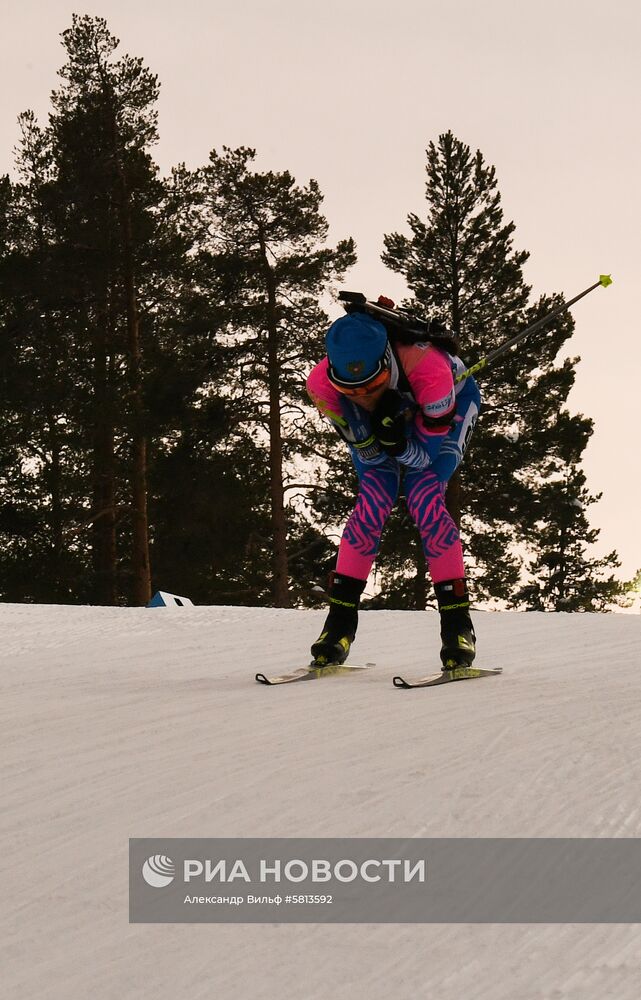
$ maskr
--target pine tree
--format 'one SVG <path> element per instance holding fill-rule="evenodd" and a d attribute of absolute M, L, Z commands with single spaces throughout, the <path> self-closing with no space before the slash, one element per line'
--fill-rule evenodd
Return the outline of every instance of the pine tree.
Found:
<path fill-rule="evenodd" d="M 142 279 L 139 259 L 152 228 L 150 207 L 161 195 L 148 149 L 157 140 L 157 115 L 158 79 L 145 68 L 141 60 L 126 55 L 115 61 L 112 57 L 119 44 L 102 18 L 74 16 L 72 26 L 62 36 L 68 59 L 60 72 L 64 85 L 52 94 L 53 113 L 49 119 L 61 188 L 66 194 L 70 238 L 93 258 L 99 290 L 94 283 L 93 313 L 89 328 L 94 344 L 95 413 L 94 488 L 94 556 L 103 555 L 97 562 L 97 576 L 109 575 L 109 591 L 113 596 L 115 492 L 114 480 L 115 406 L 126 404 L 129 454 L 131 550 L 131 592 L 134 603 L 145 604 L 151 595 L 147 501 L 147 432 L 145 417 L 140 299 Z M 117 402 L 114 396 L 112 365 L 117 354 L 125 361 L 126 390 Z"/>
<path fill-rule="evenodd" d="M 6 244 L 0 256 L 0 309 L 4 326 L 2 343 L 3 415 L 16 433 L 4 436 L 3 459 L 6 487 L 0 517 L 11 557 L 4 560 L 2 574 L 12 599 L 77 599 L 109 604 L 124 600 L 143 603 L 150 591 L 147 508 L 161 479 L 152 469 L 181 434 L 181 423 L 197 422 L 197 392 L 215 361 L 211 327 L 189 263 L 190 237 L 184 226 L 184 191 L 160 180 L 148 149 L 156 136 L 157 81 L 138 59 L 113 57 L 118 44 L 101 18 L 74 17 L 72 28 L 62 36 L 68 56 L 47 128 L 41 129 L 30 112 L 20 117 L 23 136 L 18 159 L 19 183 L 2 185 Z"/>
<path fill-rule="evenodd" d="M 54 600 L 61 603 L 89 596 L 81 572 L 87 548 L 65 534 L 68 524 L 81 518 L 83 496 L 80 482 L 85 470 L 78 430 L 78 408 L 74 403 L 74 380 L 69 317 L 73 283 L 58 248 L 52 209 L 56 202 L 53 160 L 49 133 L 39 128 L 31 112 L 20 116 L 21 140 L 17 155 L 18 181 L 12 184 L 7 177 L 3 181 L 2 232 L 0 242 L 0 310 L 2 329 L 0 344 L 0 405 L 2 409 L 2 493 L 0 516 L 3 556 L 0 571 L 0 592 L 9 600 Z"/>
<path fill-rule="evenodd" d="M 407 216 L 411 236 L 394 233 L 385 237 L 384 263 L 405 276 L 414 297 L 406 305 L 429 314 L 439 314 L 459 336 L 462 357 L 470 364 L 563 300 L 559 296 L 542 298 L 533 306 L 527 306 L 530 292 L 521 272 L 529 254 L 513 249 L 514 223 L 505 221 L 494 168 L 486 164 L 480 150 L 474 154 L 449 131 L 427 147 L 426 194 L 428 209 L 426 221 L 414 213 Z M 463 533 L 478 596 L 511 599 L 523 571 L 522 541 L 525 533 L 535 549 L 538 542 L 528 529 L 532 516 L 533 488 L 547 476 L 558 438 L 558 416 L 574 380 L 575 358 L 557 364 L 557 353 L 573 331 L 573 319 L 567 313 L 498 361 L 481 383 L 484 401 L 481 419 L 460 476 L 461 498 L 454 497 L 454 506 L 463 508 Z M 585 434 L 585 420 L 567 416 L 571 433 Z M 407 544 L 404 574 L 408 575 L 413 556 Z"/>
<path fill-rule="evenodd" d="M 316 447 L 309 428 L 309 407 L 304 396 L 305 377 L 312 363 L 323 355 L 322 336 L 329 322 L 318 301 L 354 261 L 354 244 L 348 238 L 333 248 L 325 246 L 328 226 L 320 211 L 322 196 L 315 180 L 304 187 L 297 186 L 290 173 L 258 172 L 252 166 L 256 151 L 244 148 L 233 150 L 224 148 L 221 155 L 214 151 L 198 178 L 202 232 L 200 249 L 215 284 L 212 299 L 226 317 L 228 353 L 223 372 L 236 417 L 238 434 L 250 433 L 264 451 L 269 474 L 268 506 L 270 525 L 272 600 L 277 607 L 290 605 L 288 530 L 298 523 L 291 535 L 300 535 L 302 527 L 295 508 L 287 505 L 287 490 L 300 480 L 295 461 L 313 456 Z"/>
<path fill-rule="evenodd" d="M 147 149 L 156 137 L 157 81 L 136 58 L 112 59 L 118 44 L 101 18 L 74 16 L 72 26 L 62 37 L 68 60 L 60 72 L 64 84 L 52 94 L 52 109 L 46 129 L 40 129 L 30 111 L 21 117 L 23 136 L 18 162 L 22 180 L 16 189 L 13 235 L 15 252 L 25 275 L 23 308 L 15 312 L 9 338 L 21 349 L 9 354 L 10 380 L 22 398 L 16 401 L 31 437 L 24 438 L 15 460 L 30 467 L 35 493 L 40 489 L 43 509 L 50 505 L 54 552 L 86 549 L 86 529 L 90 529 L 93 578 L 88 594 L 100 603 L 116 603 L 121 588 L 138 604 L 150 596 L 147 512 L 147 435 L 142 366 L 140 302 L 146 260 L 161 252 L 154 244 L 154 210 L 163 192 Z M 127 534 L 132 566 L 123 585 L 118 579 L 116 524 L 120 517 L 120 534 Z M 62 510 L 71 483 L 81 499 L 80 511 Z M 35 379 L 42 386 L 30 418 L 28 394 Z M 59 573 L 49 560 L 44 560 L 54 593 Z M 124 487 L 123 468 L 131 489 Z"/>
<path fill-rule="evenodd" d="M 604 576 L 605 571 L 616 569 L 620 564 L 616 551 L 598 559 L 588 555 L 587 548 L 598 540 L 599 530 L 590 527 L 585 510 L 599 500 L 601 495 L 591 495 L 587 489 L 583 472 L 572 465 L 566 474 L 548 481 L 538 491 L 539 522 L 537 534 L 537 554 L 528 567 L 532 580 L 515 593 L 511 602 L 513 606 L 525 605 L 527 610 L 546 611 L 604 611 L 614 604 L 623 602 L 625 587 L 611 574 Z"/>

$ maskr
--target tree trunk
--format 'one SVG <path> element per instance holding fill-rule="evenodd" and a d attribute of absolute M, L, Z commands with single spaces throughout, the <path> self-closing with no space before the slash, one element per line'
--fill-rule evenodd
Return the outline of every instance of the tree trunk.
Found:
<path fill-rule="evenodd" d="M 417 610 L 425 610 L 427 605 L 427 566 L 420 535 L 417 539 L 416 561 L 416 576 L 414 582 L 414 588 L 415 606 Z"/>
<path fill-rule="evenodd" d="M 287 530 L 284 500 L 283 475 L 283 448 L 281 426 L 280 393 L 280 367 L 278 353 L 278 322 L 275 278 L 269 262 L 263 234 L 259 226 L 259 237 L 267 290 L 268 368 L 269 392 L 269 440 L 271 519 L 273 544 L 272 561 L 272 594 L 275 607 L 290 607 L 288 579 Z"/>
<path fill-rule="evenodd" d="M 457 470 L 448 483 L 446 494 L 446 506 L 449 513 L 459 530 L 461 525 L 461 483 L 460 470 Z"/>
<path fill-rule="evenodd" d="M 51 531 L 51 542 L 53 557 L 51 567 L 51 585 L 54 596 L 61 600 L 68 596 L 67 583 L 63 570 L 63 555 L 64 549 L 63 526 L 62 497 L 62 468 L 60 439 L 55 415 L 48 406 L 47 420 L 49 427 L 49 434 L 51 457 L 51 462 L 49 468 L 49 485 L 51 497 L 50 525 Z"/>
<path fill-rule="evenodd" d="M 115 505 L 113 465 L 114 456 L 112 428 L 102 427 L 96 429 L 94 442 L 93 507 L 99 514 L 92 523 L 93 602 L 99 605 L 113 606 L 117 604 L 116 563 Z"/>
<path fill-rule="evenodd" d="M 111 318 L 109 304 L 111 291 L 109 287 L 105 290 L 105 304 L 100 316 L 94 339 L 94 426 L 92 479 L 93 489 L 93 511 L 98 515 L 92 524 L 93 601 L 97 604 L 111 606 L 117 604 L 115 509 L 115 444 L 114 415 L 107 358 L 111 332 Z"/>
<path fill-rule="evenodd" d="M 149 551 L 147 496 L 147 443 L 144 427 L 144 407 L 142 395 L 140 329 L 139 318 L 133 272 L 132 236 L 129 206 L 125 203 L 124 235 L 125 239 L 125 282 L 129 360 L 129 381 L 131 397 L 132 427 L 132 458 L 131 481 L 132 507 L 132 569 L 133 583 L 132 598 L 135 605 L 146 605 L 151 597 L 151 583 Z"/>
<path fill-rule="evenodd" d="M 114 115 L 113 125 L 114 157 L 119 184 L 119 212 L 123 257 L 123 270 L 126 306 L 128 355 L 128 376 L 131 410 L 132 462 L 131 473 L 132 521 L 132 544 L 131 563 L 133 583 L 132 588 L 132 600 L 135 605 L 145 606 L 151 598 L 151 584 L 149 548 L 147 497 L 147 444 L 145 428 L 141 365 L 140 322 L 135 281 L 133 229 L 128 185 L 118 148 L 117 127 Z"/>

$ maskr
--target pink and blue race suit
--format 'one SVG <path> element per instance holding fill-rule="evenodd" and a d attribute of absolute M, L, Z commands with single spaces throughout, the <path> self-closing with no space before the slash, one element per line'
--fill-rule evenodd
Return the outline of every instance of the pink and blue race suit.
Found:
<path fill-rule="evenodd" d="M 404 490 L 408 508 L 418 527 L 432 582 L 462 578 L 465 574 L 460 534 L 445 505 L 444 497 L 447 484 L 462 459 L 475 425 L 481 402 L 479 388 L 472 376 L 456 384 L 453 378 L 465 369 L 462 361 L 429 344 L 397 345 L 391 353 L 391 388 L 405 396 L 416 413 L 408 423 L 406 449 L 396 458 L 388 455 L 372 433 L 370 414 L 356 401 L 341 394 L 329 380 L 327 357 L 314 367 L 307 380 L 307 393 L 322 415 L 329 419 L 350 449 L 359 482 L 356 504 L 342 535 L 336 568 L 337 572 L 366 581 L 378 551 L 383 528 L 398 497 L 401 473 L 404 468 Z M 451 414 L 451 422 L 442 423 Z"/>

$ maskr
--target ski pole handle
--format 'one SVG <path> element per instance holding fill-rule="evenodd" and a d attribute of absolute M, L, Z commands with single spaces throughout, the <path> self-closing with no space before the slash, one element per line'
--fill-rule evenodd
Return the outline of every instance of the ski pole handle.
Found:
<path fill-rule="evenodd" d="M 600 275 L 599 280 L 567 302 L 559 305 L 548 314 L 535 322 L 492 351 L 484 358 L 461 373 L 455 379 L 456 384 L 469 376 L 473 375 L 487 367 L 499 357 L 506 353 L 509 349 L 527 336 L 541 328 L 599 286 L 606 287 L 612 283 L 611 275 Z"/>

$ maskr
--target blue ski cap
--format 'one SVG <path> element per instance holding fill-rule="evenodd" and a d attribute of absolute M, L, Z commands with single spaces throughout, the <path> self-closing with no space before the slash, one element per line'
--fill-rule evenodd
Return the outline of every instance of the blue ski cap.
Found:
<path fill-rule="evenodd" d="M 326 348 L 329 361 L 329 374 L 331 381 L 338 385 L 353 388 L 365 385 L 377 376 L 385 366 L 385 358 L 388 341 L 385 328 L 381 323 L 362 312 L 354 312 L 338 319 L 330 327 L 326 336 Z"/>

